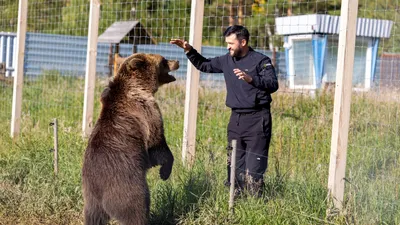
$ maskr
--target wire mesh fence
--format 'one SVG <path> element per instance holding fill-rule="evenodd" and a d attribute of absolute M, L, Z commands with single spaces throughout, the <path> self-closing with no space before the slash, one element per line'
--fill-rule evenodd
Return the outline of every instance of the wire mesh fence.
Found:
<path fill-rule="evenodd" d="M 271 109 L 273 121 L 272 139 L 266 176 L 283 176 L 291 182 L 306 180 L 323 188 L 327 185 L 337 60 L 340 2 L 332 0 L 318 1 L 308 0 L 270 1 L 258 0 L 206 0 L 204 6 L 202 52 L 205 57 L 214 57 L 226 54 L 226 44 L 222 32 L 231 24 L 242 24 L 250 30 L 250 46 L 270 57 L 276 69 L 281 88 L 274 95 Z M 398 55 L 400 50 L 398 30 L 399 22 L 397 1 L 377 1 L 360 1 L 358 17 L 370 19 L 359 21 L 360 30 L 356 39 L 353 78 L 354 89 L 351 107 L 345 198 L 347 210 L 354 215 L 362 214 L 361 223 L 374 224 L 380 221 L 398 222 L 399 192 L 397 181 L 400 177 L 399 156 L 400 138 L 398 76 Z M 22 133 L 34 129 L 44 129 L 52 118 L 57 118 L 64 130 L 80 128 L 83 106 L 84 84 L 87 39 L 89 22 L 89 1 L 77 0 L 60 0 L 48 1 L 29 1 L 27 42 L 26 46 L 22 117 Z M 98 43 L 96 92 L 95 99 L 99 99 L 99 95 L 113 73 L 113 59 L 117 53 L 124 57 L 136 52 L 155 53 L 180 61 L 181 69 L 175 73 L 179 81 L 161 88 L 157 94 L 164 117 L 166 133 L 169 142 L 178 149 L 182 145 L 186 71 L 189 64 L 183 51 L 167 42 L 174 37 L 189 40 L 191 0 L 157 0 L 135 1 L 118 0 L 114 1 L 102 1 L 99 34 L 103 33 L 116 22 L 127 21 L 139 21 L 131 32 L 125 34 L 119 43 Z M 221 158 L 226 158 L 227 132 L 230 110 L 225 104 L 226 91 L 223 75 L 202 73 L 200 82 L 196 141 L 198 154 Z M 15 33 L 17 29 L 18 1 L 0 0 L 0 33 Z M 12 81 L 5 75 L 0 74 L 0 118 L 8 129 L 12 104 Z M 95 101 L 95 118 L 100 110 L 99 101 Z M 2 47 L 7 44 L 5 35 L 1 35 Z M 0 59 L 6 59 L 6 51 L 1 51 Z M 148 42 L 139 42 L 143 36 Z M 389 36 L 381 35 L 386 32 L 390 32 Z M 221 167 L 213 168 L 220 172 Z"/>

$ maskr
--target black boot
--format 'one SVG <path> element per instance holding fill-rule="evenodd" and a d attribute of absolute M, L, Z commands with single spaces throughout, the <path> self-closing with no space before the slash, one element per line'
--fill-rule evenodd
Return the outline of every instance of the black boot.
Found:
<path fill-rule="evenodd" d="M 257 197 L 262 197 L 262 196 L 264 189 L 264 183 L 263 179 L 255 180 L 250 177 L 250 179 L 247 179 L 246 182 L 246 189 L 248 193 L 252 196 Z"/>

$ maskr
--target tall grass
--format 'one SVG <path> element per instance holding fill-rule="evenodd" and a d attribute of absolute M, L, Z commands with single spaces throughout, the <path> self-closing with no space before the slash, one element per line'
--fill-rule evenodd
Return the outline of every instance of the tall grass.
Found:
<path fill-rule="evenodd" d="M 281 92 L 273 95 L 273 136 L 269 157 L 269 167 L 265 177 L 265 195 L 261 198 L 242 197 L 236 200 L 234 216 L 228 213 L 228 190 L 223 184 L 226 174 L 226 126 L 230 112 L 223 104 L 225 92 L 205 88 L 200 90 L 195 166 L 190 171 L 181 164 L 181 150 L 185 91 L 183 85 L 170 84 L 160 88 L 157 95 L 164 118 L 167 140 L 176 158 L 172 175 L 168 181 L 161 181 L 158 176 L 158 168 L 151 169 L 148 174 L 148 180 L 151 191 L 151 224 L 371 224 L 400 224 L 398 181 L 400 177 L 399 155 L 400 141 L 399 105 L 395 98 L 391 100 L 382 99 L 382 94 L 353 94 L 349 137 L 344 214 L 327 218 L 327 187 L 333 104 L 333 94 L 316 93 L 314 97 L 299 93 Z M 22 134 L 14 141 L 9 137 L 12 87 L 1 85 L 0 112 L 2 120 L 0 126 L 0 224 L 82 224 L 82 213 L 81 174 L 82 157 L 88 140 L 81 136 L 81 120 L 83 96 L 83 80 L 48 74 L 39 80 L 24 83 Z M 57 177 L 53 174 L 51 149 L 53 144 L 53 134 L 49 123 L 54 117 L 59 119 L 59 173 Z M 98 81 L 96 88 L 96 100 L 105 82 Z M 95 103 L 95 120 L 99 112 L 99 101 Z"/>

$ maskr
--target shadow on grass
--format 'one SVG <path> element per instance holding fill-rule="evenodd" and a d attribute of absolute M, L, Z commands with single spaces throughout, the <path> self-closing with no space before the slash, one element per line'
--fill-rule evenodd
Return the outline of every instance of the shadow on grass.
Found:
<path fill-rule="evenodd" d="M 159 225 L 168 225 L 177 224 L 180 218 L 189 212 L 198 210 L 200 202 L 204 199 L 209 197 L 212 183 L 212 179 L 205 172 L 184 171 L 179 177 L 180 180 L 178 185 L 174 186 L 171 182 L 166 183 L 162 183 L 154 188 L 151 193 L 152 197 L 152 208 L 150 218 L 150 224 Z"/>
<path fill-rule="evenodd" d="M 277 161 L 274 165 L 274 169 L 275 173 L 272 176 L 267 173 L 265 174 L 267 174 L 264 179 L 265 184 L 263 192 L 263 197 L 267 199 L 268 200 L 266 201 L 275 199 L 279 196 L 283 196 L 285 191 L 288 179 L 288 175 L 286 170 L 284 173 L 280 167 L 279 161 Z"/>

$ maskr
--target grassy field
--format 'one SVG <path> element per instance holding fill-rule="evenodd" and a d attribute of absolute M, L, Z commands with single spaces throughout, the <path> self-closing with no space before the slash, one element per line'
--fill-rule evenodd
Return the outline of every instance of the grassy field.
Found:
<path fill-rule="evenodd" d="M 168 181 L 161 181 L 158 176 L 158 168 L 151 169 L 148 174 L 148 180 L 151 191 L 151 224 L 319 224 L 400 224 L 399 192 L 400 168 L 399 162 L 400 136 L 400 113 L 399 96 L 395 93 L 360 93 L 353 95 L 352 103 L 347 165 L 344 212 L 340 215 L 327 216 L 327 186 L 332 122 L 333 94 L 316 93 L 314 97 L 282 90 L 273 95 L 273 137 L 270 150 L 269 167 L 265 177 L 266 183 L 265 195 L 259 199 L 248 197 L 238 199 L 235 203 L 235 214 L 230 216 L 228 208 L 229 193 L 223 182 L 226 176 L 226 126 L 230 112 L 224 105 L 225 91 L 202 88 L 200 92 L 197 132 L 196 161 L 193 169 L 187 170 L 181 163 L 181 150 L 185 93 L 184 85 L 171 84 L 162 87 L 157 95 L 164 116 L 167 139 L 176 159 L 172 175 Z M 84 80 L 76 78 L 61 78 L 55 75 L 48 75 L 39 80 L 25 83 L 21 134 L 15 142 L 9 137 L 12 88 L 9 84 L 0 83 L 0 200 L 0 224 L 82 224 L 81 168 L 83 154 L 88 140 L 81 136 L 81 122 Z M 53 176 L 53 128 L 48 124 L 56 117 L 59 122 L 59 175 Z M 96 88 L 96 100 L 104 85 L 105 81 L 98 81 Z M 95 117 L 99 112 L 99 101 L 95 102 Z"/>

